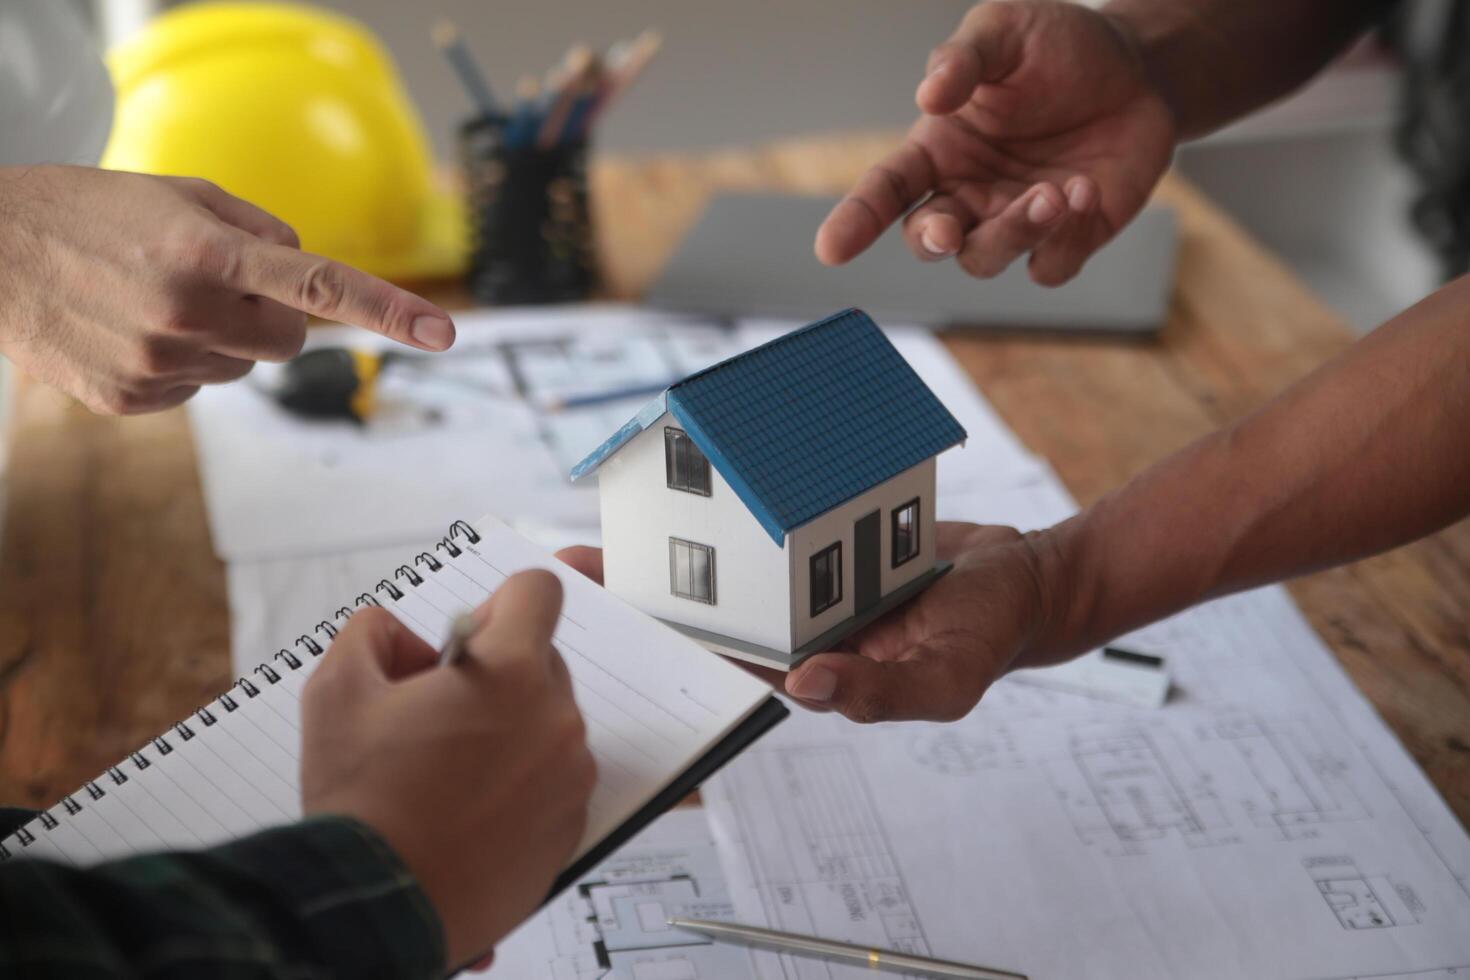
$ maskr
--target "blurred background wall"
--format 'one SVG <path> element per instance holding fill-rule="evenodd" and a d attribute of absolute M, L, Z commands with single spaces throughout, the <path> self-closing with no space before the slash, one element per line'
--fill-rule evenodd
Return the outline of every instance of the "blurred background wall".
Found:
<path fill-rule="evenodd" d="M 541 75 L 577 39 L 602 46 L 652 25 L 665 34 L 664 48 L 632 94 L 598 132 L 604 149 L 622 152 L 682 150 L 749 142 L 824 129 L 906 125 L 914 113 L 912 97 L 930 47 L 948 34 L 970 4 L 964 0 L 742 0 L 733 4 L 706 0 L 543 0 L 521 4 L 436 0 L 429 4 L 382 0 L 328 0 L 323 5 L 358 17 L 387 40 L 442 152 L 449 133 L 468 108 L 464 96 L 429 39 L 429 23 L 442 14 L 458 24 L 483 63 L 498 94 L 509 98 L 519 75 Z"/>
<path fill-rule="evenodd" d="M 599 132 L 603 150 L 630 153 L 696 150 L 827 130 L 905 126 L 913 117 L 912 94 L 930 47 L 948 35 L 970 4 L 968 0 L 751 0 L 726 5 L 702 0 L 545 0 L 517 4 L 476 0 L 322 0 L 321 5 L 349 14 L 370 26 L 390 49 L 441 157 L 450 155 L 453 128 L 469 109 L 464 96 L 430 40 L 430 25 L 441 15 L 455 21 L 470 42 L 500 96 L 508 98 L 521 74 L 539 75 L 576 40 L 602 45 L 654 25 L 666 35 L 663 51 L 629 98 L 615 109 Z M 1405 218 L 1413 184 L 1391 150 L 1390 132 L 1397 90 L 1397 68 L 1370 46 L 1359 50 L 1289 102 L 1180 151 L 1178 167 L 1291 266 L 1354 324 L 1365 330 L 1433 288 L 1435 264 Z M 175 0 L 89 0 L 101 36 L 117 39 Z"/>

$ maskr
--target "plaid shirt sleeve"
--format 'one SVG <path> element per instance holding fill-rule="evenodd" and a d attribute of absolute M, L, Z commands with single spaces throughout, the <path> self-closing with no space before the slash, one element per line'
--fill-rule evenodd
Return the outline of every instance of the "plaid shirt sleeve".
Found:
<path fill-rule="evenodd" d="M 414 879 L 383 841 L 366 826 L 347 818 L 325 817 L 273 829 L 209 849 L 149 854 L 80 869 L 40 860 L 18 859 L 0 864 L 0 977 L 170 978 L 425 978 L 445 976 L 445 956 L 440 921 Z"/>

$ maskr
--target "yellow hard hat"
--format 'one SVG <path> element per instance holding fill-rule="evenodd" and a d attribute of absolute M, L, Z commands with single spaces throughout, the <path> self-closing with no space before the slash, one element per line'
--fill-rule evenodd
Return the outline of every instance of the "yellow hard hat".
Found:
<path fill-rule="evenodd" d="M 401 87 L 389 57 L 371 33 L 355 21 L 303 5 L 284 3 L 197 3 L 164 14 L 108 54 L 117 100 L 114 128 L 101 164 L 112 169 L 206 178 L 292 224 L 305 248 L 387 278 L 414 279 L 453 275 L 463 270 L 467 255 L 467 229 L 461 203 L 434 182 L 432 161 L 421 123 Z"/>

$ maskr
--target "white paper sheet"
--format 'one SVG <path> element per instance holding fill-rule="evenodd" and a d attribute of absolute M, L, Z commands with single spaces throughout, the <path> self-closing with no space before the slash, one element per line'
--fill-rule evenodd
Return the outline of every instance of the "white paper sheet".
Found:
<path fill-rule="evenodd" d="M 1279 587 L 1214 602 L 1126 638 L 1122 643 L 1168 655 L 1176 687 L 1164 709 L 1138 709 L 1001 681 L 969 717 L 952 725 L 854 726 L 837 717 L 795 711 L 793 716 L 706 785 L 704 794 L 742 921 L 1017 970 L 1036 978 L 1228 978 L 1449 980 L 1470 971 L 1470 838 Z M 1071 510 L 1059 486 L 1034 495 L 971 501 L 956 514 L 1025 526 L 1058 520 Z M 764 978 L 843 980 L 868 973 L 761 954 L 757 961 Z"/>
<path fill-rule="evenodd" d="M 205 389 L 189 405 L 215 551 L 227 561 L 327 554 L 393 543 L 412 543 L 458 517 L 485 511 L 557 525 L 596 525 L 596 488 L 573 487 L 565 477 L 572 464 L 630 416 L 654 388 L 740 349 L 728 328 L 622 306 L 460 313 L 457 345 L 444 355 L 413 356 L 384 367 L 377 384 L 378 410 L 366 426 L 347 421 L 307 421 L 289 414 L 264 394 L 281 369 L 265 364 L 243 382 Z M 311 331 L 307 349 L 340 346 L 405 353 L 378 335 L 344 327 Z M 558 408 L 569 398 L 613 390 L 633 390 L 629 397 L 573 409 Z"/>
<path fill-rule="evenodd" d="M 669 915 L 726 921 L 735 917 L 721 865 L 703 810 L 696 807 L 670 811 L 525 923 L 497 947 L 494 965 L 489 970 L 463 974 L 502 980 L 747 980 L 753 977 L 750 953 L 738 947 L 700 940 L 666 926 Z"/>

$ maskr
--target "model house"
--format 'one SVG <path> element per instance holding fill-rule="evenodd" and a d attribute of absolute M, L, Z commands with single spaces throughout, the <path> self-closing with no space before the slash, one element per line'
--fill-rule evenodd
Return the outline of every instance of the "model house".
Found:
<path fill-rule="evenodd" d="M 949 569 L 936 558 L 933 533 L 937 454 L 965 440 L 967 434 L 866 314 L 848 309 L 699 372 L 667 388 L 572 470 L 573 480 L 598 473 L 606 587 L 719 653 L 784 667 L 825 648 L 913 595 Z"/>

